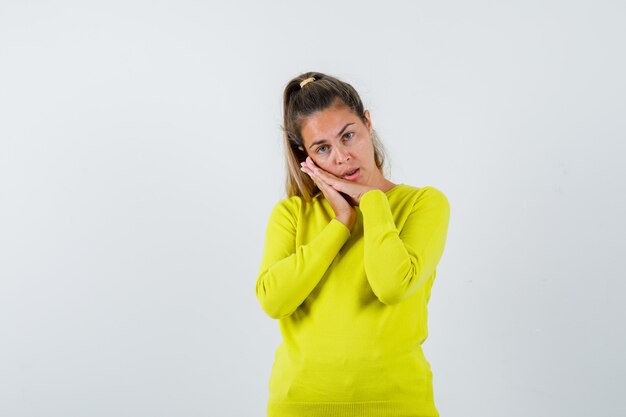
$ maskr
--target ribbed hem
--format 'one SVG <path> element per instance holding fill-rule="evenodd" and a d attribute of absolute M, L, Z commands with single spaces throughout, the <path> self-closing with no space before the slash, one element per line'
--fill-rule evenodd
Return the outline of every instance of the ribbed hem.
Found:
<path fill-rule="evenodd" d="M 396 401 L 340 402 L 326 402 L 316 403 L 310 402 L 302 403 L 292 402 L 284 403 L 269 401 L 267 409 L 267 417 L 440 417 L 437 409 L 432 405 L 428 406 L 417 403 L 404 403 Z"/>

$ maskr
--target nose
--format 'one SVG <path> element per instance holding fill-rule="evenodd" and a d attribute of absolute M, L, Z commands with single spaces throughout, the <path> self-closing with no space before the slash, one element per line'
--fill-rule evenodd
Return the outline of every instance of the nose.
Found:
<path fill-rule="evenodd" d="M 337 163 L 343 163 L 348 162 L 350 158 L 348 150 L 343 148 L 336 148 L 337 151 L 336 156 Z"/>

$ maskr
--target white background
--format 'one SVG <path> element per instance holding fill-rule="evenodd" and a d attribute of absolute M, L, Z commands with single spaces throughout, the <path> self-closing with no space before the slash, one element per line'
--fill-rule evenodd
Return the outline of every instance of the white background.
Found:
<path fill-rule="evenodd" d="M 617 1 L 330 2 L 86 1 L 1 1 L 0 11 L 0 415 L 9 417 L 162 416 L 264 416 L 274 351 L 280 340 L 278 322 L 263 314 L 254 292 L 269 211 L 285 195 L 281 132 L 282 90 L 289 79 L 305 71 L 320 71 L 339 77 L 357 88 L 389 153 L 392 181 L 440 188 L 452 204 L 448 240 L 429 303 L 429 337 L 423 347 L 433 371 L 435 400 L 442 417 L 614 416 L 626 414 L 624 273 L 626 94 L 626 5 Z"/>

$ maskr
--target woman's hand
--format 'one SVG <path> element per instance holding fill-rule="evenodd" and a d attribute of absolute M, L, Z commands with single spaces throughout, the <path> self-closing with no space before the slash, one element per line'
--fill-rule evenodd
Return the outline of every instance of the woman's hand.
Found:
<path fill-rule="evenodd" d="M 356 220 L 356 211 L 343 195 L 324 180 L 320 173 L 321 169 L 314 164 L 310 157 L 306 157 L 308 161 L 301 163 L 301 170 L 305 172 L 310 176 L 317 186 L 322 192 L 334 211 L 336 218 L 344 224 L 351 232 Z"/>
<path fill-rule="evenodd" d="M 316 183 L 320 189 L 318 182 L 322 182 L 330 186 L 334 190 L 341 192 L 349 196 L 353 205 L 359 205 L 362 195 L 366 193 L 366 192 L 376 188 L 369 186 L 360 184 L 340 178 L 317 166 L 311 158 L 307 157 L 306 161 L 300 164 L 307 168 L 316 176 L 312 177 Z M 316 177 L 319 181 L 315 181 Z"/>

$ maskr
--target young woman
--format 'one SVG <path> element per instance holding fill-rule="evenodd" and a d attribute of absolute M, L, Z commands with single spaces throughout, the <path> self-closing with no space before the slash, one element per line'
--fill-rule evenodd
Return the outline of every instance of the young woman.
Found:
<path fill-rule="evenodd" d="M 434 401 L 431 368 L 420 347 L 427 337 L 427 306 L 438 263 L 444 250 L 449 220 L 449 204 L 445 195 L 433 186 L 420 187 L 389 181 L 383 174 L 383 148 L 373 129 L 369 111 L 364 109 L 360 97 L 351 85 L 327 74 L 307 72 L 291 80 L 284 90 L 284 140 L 287 170 L 286 197 L 274 206 L 269 217 L 261 265 L 256 283 L 256 295 L 265 313 L 278 320 L 283 340 L 276 351 L 269 384 L 268 417 L 394 416 L 439 417 Z"/>

